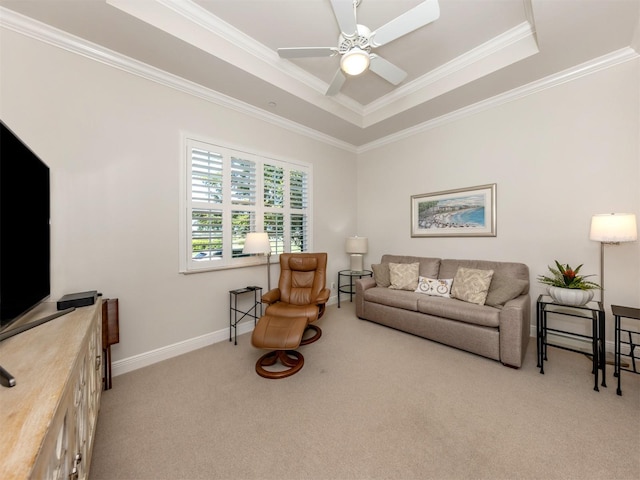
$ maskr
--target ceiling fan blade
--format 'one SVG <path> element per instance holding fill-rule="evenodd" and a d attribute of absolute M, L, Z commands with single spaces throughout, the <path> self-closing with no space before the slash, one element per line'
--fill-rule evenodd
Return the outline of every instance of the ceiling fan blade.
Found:
<path fill-rule="evenodd" d="M 357 27 L 355 11 L 354 0 L 331 0 L 331 2 L 336 19 L 342 34 L 346 37 L 354 37 L 357 33 Z"/>
<path fill-rule="evenodd" d="M 375 54 L 370 54 L 370 64 L 369 69 L 393 85 L 397 85 L 403 81 L 407 77 L 407 73 L 398 67 L 381 57 Z"/>
<path fill-rule="evenodd" d="M 277 52 L 281 58 L 292 58 L 315 57 L 326 57 L 335 55 L 338 53 L 338 49 L 334 47 L 293 47 L 291 48 L 278 48 Z"/>
<path fill-rule="evenodd" d="M 325 95 L 328 96 L 334 96 L 339 92 L 343 85 L 346 80 L 346 76 L 343 73 L 341 69 L 338 69 Z"/>
<path fill-rule="evenodd" d="M 440 15 L 438 0 L 425 0 L 425 1 L 389 22 L 376 30 L 372 35 L 370 42 L 373 47 L 381 46 L 409 33 L 438 19 Z"/>

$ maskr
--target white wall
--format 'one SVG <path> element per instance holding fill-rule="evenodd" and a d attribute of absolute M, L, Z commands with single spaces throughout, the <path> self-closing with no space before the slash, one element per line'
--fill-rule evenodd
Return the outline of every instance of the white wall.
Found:
<path fill-rule="evenodd" d="M 349 260 L 344 253 L 344 238 L 354 232 L 356 220 L 356 194 L 351 185 L 356 171 L 355 155 L 245 115 L 0 28 L 1 57 L 0 116 L 52 169 L 52 296 L 54 300 L 66 293 L 95 289 L 120 300 L 120 344 L 112 348 L 115 362 L 214 332 L 227 332 L 229 319 L 229 290 L 254 284 L 266 286 L 266 268 L 262 266 L 188 275 L 178 274 L 180 133 L 184 130 L 279 158 L 301 160 L 314 164 L 314 250 L 329 252 L 329 279 L 333 280 Z M 272 267 L 272 285 L 277 284 L 278 268 Z"/>
<path fill-rule="evenodd" d="M 370 238 L 367 262 L 376 264 L 384 253 L 454 258 L 472 258 L 523 262 L 530 267 L 533 300 L 544 290 L 535 280 L 555 259 L 573 266 L 584 263 L 582 273 L 599 274 L 600 244 L 589 240 L 590 219 L 594 213 L 629 212 L 640 218 L 640 160 L 639 111 L 640 61 L 635 60 L 422 133 L 408 139 L 361 154 L 358 163 L 358 232 Z M 497 236 L 485 238 L 410 238 L 410 195 L 497 183 Z M 605 263 L 606 303 L 640 307 L 640 243 L 634 242 L 606 248 Z"/>

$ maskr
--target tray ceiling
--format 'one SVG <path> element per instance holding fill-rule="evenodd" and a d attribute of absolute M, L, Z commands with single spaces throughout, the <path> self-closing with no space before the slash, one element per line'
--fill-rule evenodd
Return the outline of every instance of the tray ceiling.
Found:
<path fill-rule="evenodd" d="M 263 112 L 267 116 L 289 121 L 354 149 L 417 129 L 426 123 L 449 117 L 497 99 L 522 94 L 638 56 L 640 7 L 639 0 L 439 0 L 440 17 L 433 22 L 376 49 L 377 53 L 407 72 L 407 78 L 396 87 L 371 72 L 349 78 L 337 96 L 324 95 L 339 65 L 339 57 L 281 59 L 276 52 L 279 47 L 336 47 L 339 31 L 330 0 L 0 0 L 0 25 L 17 30 L 16 24 L 32 19 L 139 64 L 150 67 Z M 357 21 L 374 30 L 422 2 L 418 0 L 362 0 L 357 10 Z"/>

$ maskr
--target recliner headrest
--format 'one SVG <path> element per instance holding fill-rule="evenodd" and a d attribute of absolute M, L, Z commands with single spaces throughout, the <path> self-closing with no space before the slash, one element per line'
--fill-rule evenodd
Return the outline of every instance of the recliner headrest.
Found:
<path fill-rule="evenodd" d="M 317 258 L 313 257 L 308 257 L 304 258 L 300 257 L 291 257 L 289 260 L 289 269 L 296 271 L 309 271 L 316 270 L 318 266 Z"/>

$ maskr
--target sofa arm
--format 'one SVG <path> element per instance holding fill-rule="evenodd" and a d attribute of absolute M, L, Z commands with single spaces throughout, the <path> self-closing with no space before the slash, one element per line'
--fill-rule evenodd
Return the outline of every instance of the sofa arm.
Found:
<path fill-rule="evenodd" d="M 504 364 L 509 366 L 518 368 L 522 366 L 523 361 L 529 341 L 530 333 L 530 325 L 531 303 L 530 296 L 525 294 L 507 302 L 501 311 L 500 316 L 500 361 Z"/>
<path fill-rule="evenodd" d="M 364 311 L 364 293 L 366 289 L 372 288 L 376 286 L 375 280 L 371 277 L 364 277 L 355 281 L 356 293 L 356 315 L 360 318 L 362 318 Z"/>

